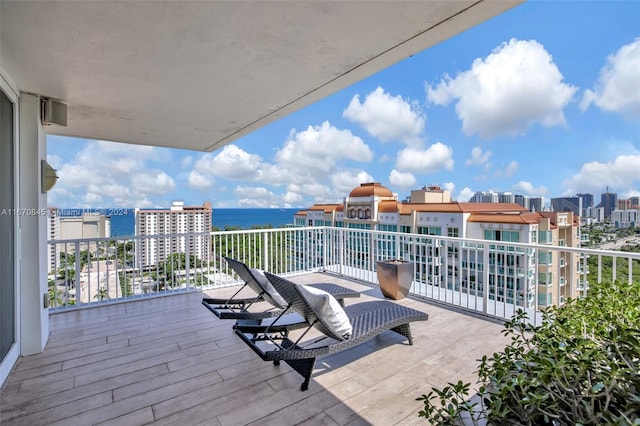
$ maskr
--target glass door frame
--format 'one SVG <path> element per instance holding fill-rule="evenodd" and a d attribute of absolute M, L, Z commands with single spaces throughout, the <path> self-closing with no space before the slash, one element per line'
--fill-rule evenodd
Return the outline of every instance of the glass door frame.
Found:
<path fill-rule="evenodd" d="M 14 343 L 4 357 L 0 361 L 0 386 L 2 386 L 17 361 L 20 354 L 20 335 L 21 331 L 20 326 L 21 311 L 20 296 L 20 246 L 19 221 L 17 215 L 13 215 L 14 219 L 13 226 L 13 250 L 15 254 L 14 259 L 13 271 L 14 293 Z M 18 93 L 5 77 L 4 71 L 0 66 L 0 90 L 9 100 L 13 106 L 13 138 L 12 142 L 13 146 L 13 205 L 16 210 L 19 205 L 19 185 L 18 183 L 19 171 L 19 97 Z"/>

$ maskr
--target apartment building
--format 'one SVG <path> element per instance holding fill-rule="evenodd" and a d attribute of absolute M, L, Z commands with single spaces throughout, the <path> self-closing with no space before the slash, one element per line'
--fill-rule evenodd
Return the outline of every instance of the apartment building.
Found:
<path fill-rule="evenodd" d="M 194 255 L 201 260 L 209 259 L 209 234 L 211 230 L 212 212 L 211 203 L 206 202 L 201 206 L 185 206 L 183 201 L 174 201 L 169 209 L 135 209 L 135 236 L 144 238 L 138 239 L 136 245 L 136 265 L 142 268 L 154 265 L 165 260 L 170 254 L 179 252 Z M 157 238 L 165 234 L 167 238 Z M 185 236 L 179 234 L 190 234 Z"/>
<path fill-rule="evenodd" d="M 625 228 L 640 226 L 640 209 L 634 208 L 627 209 L 621 210 L 616 210 L 612 212 L 611 219 L 616 229 Z"/>
<path fill-rule="evenodd" d="M 55 240 L 89 239 L 94 240 L 98 238 L 109 238 L 111 235 L 111 221 L 110 216 L 103 214 L 98 211 L 79 209 L 61 209 L 54 207 L 47 208 L 48 240 Z M 73 253 L 75 249 L 73 245 L 65 247 L 55 244 L 50 244 L 49 249 L 48 274 L 51 274 L 57 267 L 59 259 L 59 252 L 64 250 L 68 252 Z M 95 242 L 86 247 L 83 246 L 81 250 L 88 249 L 92 251 L 97 249 Z"/>
<path fill-rule="evenodd" d="M 451 240 L 439 240 L 435 238 L 420 238 L 419 249 L 406 252 L 416 265 L 416 281 L 437 287 L 444 287 L 481 297 L 484 287 L 485 268 L 489 268 L 488 299 L 528 307 L 562 304 L 568 297 L 577 297 L 585 286 L 584 274 L 579 274 L 580 260 L 572 254 L 547 251 L 541 249 L 507 248 L 508 243 L 523 243 L 575 247 L 580 245 L 578 217 L 571 212 L 531 212 L 516 203 L 474 203 L 452 202 L 449 195 L 438 187 L 435 193 L 428 187 L 413 191 L 409 202 L 399 202 L 397 195 L 378 183 L 365 183 L 354 189 L 340 204 L 318 204 L 296 213 L 294 223 L 298 226 L 331 226 L 366 230 L 461 238 L 500 242 L 506 244 L 464 244 Z M 363 265 L 372 260 L 357 245 L 355 241 L 346 241 L 347 255 L 358 259 Z M 392 252 L 397 253 L 402 249 L 394 246 L 392 239 L 379 236 L 378 243 L 390 247 Z"/>
<path fill-rule="evenodd" d="M 48 231 L 47 236 L 47 240 L 56 240 L 60 239 L 60 209 L 53 207 L 47 208 L 47 227 Z M 55 244 L 48 245 L 48 251 L 47 274 L 49 275 L 53 273 L 57 266 L 57 260 L 59 257 L 60 248 Z"/>

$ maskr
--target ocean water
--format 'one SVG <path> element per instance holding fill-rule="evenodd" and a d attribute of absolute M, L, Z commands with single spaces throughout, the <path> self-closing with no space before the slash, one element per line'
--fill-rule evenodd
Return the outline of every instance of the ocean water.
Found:
<path fill-rule="evenodd" d="M 293 224 L 294 220 L 294 214 L 300 210 L 299 208 L 289 208 L 285 209 L 273 208 L 254 208 L 218 209 L 214 208 L 212 212 L 212 226 L 223 230 L 227 227 L 245 229 L 249 229 L 254 226 L 270 226 L 275 228 Z M 111 215 L 111 236 L 116 237 L 129 236 L 134 235 L 134 229 L 135 215 L 133 209 L 123 209 L 117 211 L 114 209 Z"/>

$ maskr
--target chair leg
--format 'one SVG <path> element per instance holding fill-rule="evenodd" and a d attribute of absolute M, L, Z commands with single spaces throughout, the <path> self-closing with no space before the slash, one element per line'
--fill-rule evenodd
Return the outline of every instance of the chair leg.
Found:
<path fill-rule="evenodd" d="M 315 358 L 299 359 L 285 360 L 286 363 L 297 372 L 305 379 L 301 386 L 301 390 L 304 391 L 308 389 L 309 384 L 310 380 L 315 364 L 316 359 Z"/>
<path fill-rule="evenodd" d="M 403 324 L 393 328 L 391 330 L 407 338 L 410 345 L 413 345 L 413 341 L 411 332 L 410 327 L 411 326 L 407 323 L 408 324 Z"/>

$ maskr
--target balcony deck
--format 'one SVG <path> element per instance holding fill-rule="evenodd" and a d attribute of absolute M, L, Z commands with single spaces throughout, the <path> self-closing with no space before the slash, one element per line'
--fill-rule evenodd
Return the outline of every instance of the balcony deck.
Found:
<path fill-rule="evenodd" d="M 429 321 L 413 323 L 414 346 L 408 346 L 394 333 L 388 332 L 363 345 L 318 360 L 308 391 L 300 391 L 301 377 L 284 363 L 277 367 L 261 360 L 232 332 L 232 322 L 219 320 L 200 304 L 202 293 L 197 292 L 53 314 L 50 318 L 50 339 L 43 353 L 20 359 L 0 395 L 0 425 L 77 425 L 100 424 L 134 425 L 145 424 L 187 425 L 304 424 L 312 425 L 403 424 L 423 424 L 416 415 L 422 405 L 414 399 L 436 386 L 441 387 L 457 379 L 474 382 L 479 357 L 502 349 L 507 341 L 501 334 L 501 324 L 414 299 L 397 301 L 430 314 Z M 347 304 L 382 297 L 378 288 L 326 274 L 307 274 L 291 278 L 297 282 L 333 282 L 361 291 L 361 299 L 346 299 Z M 236 289 L 226 288 L 206 293 L 220 295 Z"/>

